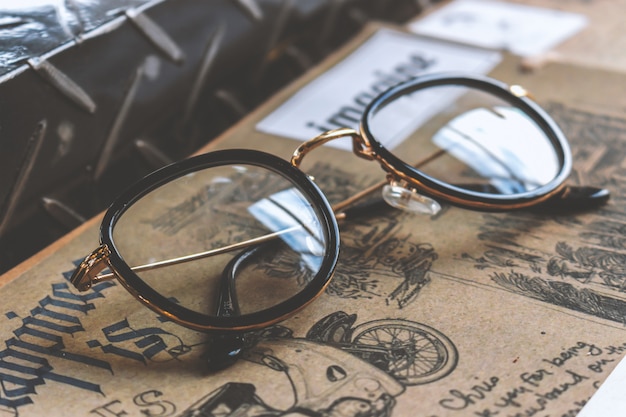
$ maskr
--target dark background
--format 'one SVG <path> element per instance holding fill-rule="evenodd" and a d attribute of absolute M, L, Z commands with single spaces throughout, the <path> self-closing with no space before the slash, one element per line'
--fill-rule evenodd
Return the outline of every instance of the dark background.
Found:
<path fill-rule="evenodd" d="M 353 36 L 365 23 L 374 20 L 404 23 L 431 6 L 431 1 L 405 0 L 167 0 L 51 1 L 31 7 L 0 6 L 0 273 L 4 272 L 103 210 L 123 188 L 157 168 L 190 155 Z"/>

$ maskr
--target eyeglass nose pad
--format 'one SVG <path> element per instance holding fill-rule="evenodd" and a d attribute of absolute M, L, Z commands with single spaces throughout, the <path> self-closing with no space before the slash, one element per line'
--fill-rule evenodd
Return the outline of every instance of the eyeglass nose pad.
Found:
<path fill-rule="evenodd" d="M 435 200 L 417 193 L 416 190 L 407 188 L 395 182 L 391 182 L 383 187 L 382 194 L 384 200 L 392 207 L 413 213 L 432 215 L 436 215 L 441 209 L 441 205 Z"/>

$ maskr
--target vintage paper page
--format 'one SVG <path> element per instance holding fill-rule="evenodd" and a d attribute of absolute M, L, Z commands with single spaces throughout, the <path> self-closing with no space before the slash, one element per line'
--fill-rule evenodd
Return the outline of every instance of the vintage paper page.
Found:
<path fill-rule="evenodd" d="M 481 213 L 446 206 L 437 216 L 418 216 L 388 209 L 341 225 L 341 252 L 335 274 L 325 293 L 295 316 L 251 336 L 243 359 L 225 370 L 210 373 L 204 365 L 209 336 L 180 327 L 139 304 L 117 281 L 103 281 L 81 294 L 67 281 L 78 262 L 98 245 L 98 218 L 0 279 L 1 318 L 0 407 L 3 416 L 413 416 L 417 417 L 514 416 L 575 416 L 623 356 L 626 346 L 624 279 L 624 162 L 626 154 L 626 97 L 615 93 L 615 85 L 625 85 L 625 74 L 555 62 L 534 73 L 520 73 L 518 59 L 508 55 L 491 73 L 494 77 L 526 86 L 562 127 L 572 144 L 574 170 L 569 182 L 607 187 L 613 195 L 607 206 L 584 213 L 548 213 L 525 211 L 510 213 Z M 288 158 L 298 142 L 257 131 L 255 125 L 306 84 L 338 62 L 376 30 L 371 26 L 358 38 L 223 135 L 211 148 L 255 148 Z M 334 203 L 384 178 L 381 168 L 346 151 L 328 147 L 311 152 L 302 166 Z M 142 227 L 160 233 L 185 228 L 208 241 L 225 238 L 220 233 L 236 225 L 236 219 L 217 228 L 192 200 L 164 199 L 152 206 Z M 276 277 L 276 286 L 299 271 L 287 269 Z M 152 244 L 137 233 L 137 245 Z"/>

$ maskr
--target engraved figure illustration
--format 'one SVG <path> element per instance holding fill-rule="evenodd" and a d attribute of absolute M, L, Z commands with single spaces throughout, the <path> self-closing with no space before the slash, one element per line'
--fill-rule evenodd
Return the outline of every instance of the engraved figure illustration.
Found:
<path fill-rule="evenodd" d="M 304 338 L 293 338 L 291 329 L 281 326 L 275 326 L 257 335 L 258 339 L 246 354 L 245 359 L 277 372 L 287 380 L 293 391 L 293 405 L 282 410 L 267 404 L 257 394 L 254 384 L 243 382 L 233 382 L 227 383 L 198 401 L 182 413 L 179 417 L 204 416 L 337 416 L 346 417 L 369 416 L 391 416 L 397 397 L 403 393 L 407 386 L 425 384 L 438 380 L 448 375 L 456 367 L 458 354 L 454 344 L 442 333 L 428 326 L 413 321 L 394 319 L 375 320 L 354 326 L 357 316 L 338 311 L 325 317 L 312 326 Z"/>
<path fill-rule="evenodd" d="M 431 244 L 423 242 L 416 242 L 414 238 L 401 232 L 400 219 L 405 214 L 389 211 L 394 215 L 388 215 L 385 220 L 379 219 L 375 222 L 358 222 L 345 228 L 342 250 L 343 261 L 338 265 L 334 278 L 329 287 L 328 292 L 343 298 L 371 298 L 376 295 L 376 290 L 381 287 L 383 279 L 389 278 L 385 281 L 397 282 L 398 277 L 403 280 L 391 289 L 380 291 L 380 295 L 385 297 L 388 304 L 403 308 L 417 298 L 421 289 L 430 282 L 429 270 L 438 256 Z M 375 281 L 368 280 L 373 270 L 379 278 Z"/>

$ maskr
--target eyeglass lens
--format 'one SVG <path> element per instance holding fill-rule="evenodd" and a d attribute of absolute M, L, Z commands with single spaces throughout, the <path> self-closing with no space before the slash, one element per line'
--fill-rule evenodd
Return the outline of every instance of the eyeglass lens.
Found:
<path fill-rule="evenodd" d="M 236 314 L 251 314 L 279 304 L 302 291 L 319 271 L 327 249 L 327 237 L 314 204 L 288 178 L 269 169 L 253 165 L 239 164 L 205 168 L 173 180 L 151 191 L 128 208 L 113 227 L 113 240 L 117 251 L 129 266 L 135 267 L 211 251 L 218 253 L 188 262 L 174 263 L 164 267 L 139 269 L 135 271 L 140 278 L 157 292 L 188 309 L 211 316 L 218 315 L 218 299 L 223 285 L 232 285 L 237 299 Z M 265 239 L 264 243 L 233 250 L 232 246 L 257 238 Z M 236 276 L 223 280 L 231 262 L 237 262 Z M 253 255 L 254 261 L 247 259 Z"/>
<path fill-rule="evenodd" d="M 547 184 L 557 176 L 562 166 L 553 143 L 542 128 L 526 113 L 520 108 L 487 91 L 462 85 L 439 85 L 421 89 L 392 99 L 378 108 L 375 114 L 370 115 L 368 122 L 372 137 L 389 149 L 398 158 L 409 164 L 433 155 L 439 155 L 420 167 L 420 171 L 432 178 L 465 190 L 495 195 L 511 195 L 531 191 Z"/>

